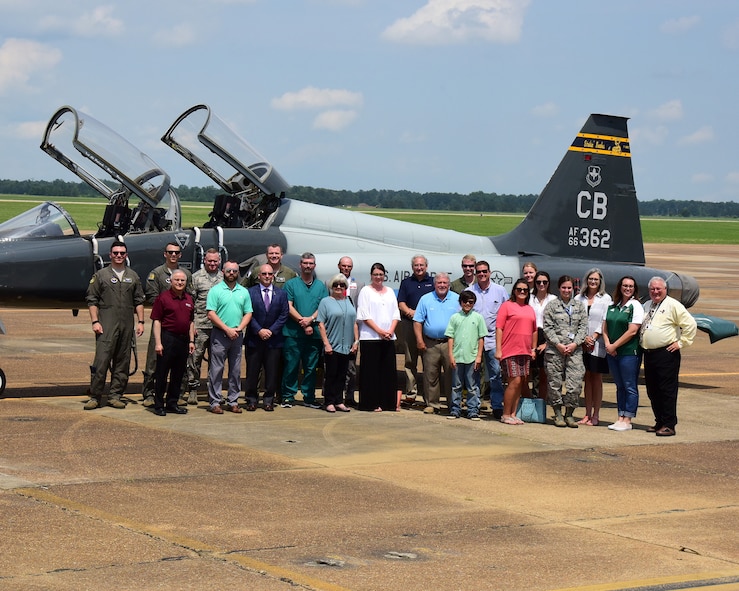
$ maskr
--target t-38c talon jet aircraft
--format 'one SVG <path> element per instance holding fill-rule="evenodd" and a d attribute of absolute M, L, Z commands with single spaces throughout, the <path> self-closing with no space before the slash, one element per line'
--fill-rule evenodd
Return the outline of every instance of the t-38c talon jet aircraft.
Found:
<path fill-rule="evenodd" d="M 274 167 L 212 112 L 207 105 L 196 105 L 180 115 L 161 139 L 196 166 L 223 189 L 203 227 L 182 228 L 180 202 L 167 173 L 143 153 L 100 122 L 69 106 L 62 107 L 51 117 L 40 148 L 97 190 L 108 202 L 96 232 L 83 236 L 71 216 L 59 205 L 48 201 L 0 225 L 0 306 L 84 309 L 84 296 L 91 274 L 106 263 L 111 242 L 119 238 L 127 242 L 130 264 L 142 278 L 161 263 L 165 243 L 176 240 L 183 249 L 182 265 L 194 270 L 200 267 L 206 249 L 219 248 L 223 258 L 246 262 L 265 252 L 268 245 L 278 242 L 293 259 L 306 250 L 316 254 L 319 279 L 334 275 L 340 256 L 352 256 L 357 276 L 368 275 L 372 262 L 382 262 L 388 270 L 388 284 L 395 288 L 410 271 L 411 256 L 419 253 L 429 257 L 429 270 L 457 276 L 462 254 L 470 253 L 490 263 L 493 279 L 509 289 L 525 261 L 532 261 L 555 277 L 565 273 L 578 278 L 595 265 L 602 270 L 610 284 L 626 273 L 634 276 L 645 295 L 647 280 L 656 275 L 666 278 L 670 294 L 689 307 L 696 303 L 700 292 L 694 277 L 646 267 L 625 117 L 592 114 L 567 150 L 561 163 L 521 224 L 509 233 L 492 237 L 481 237 L 286 199 L 290 187 Z M 704 329 L 713 327 L 711 321 L 699 321 Z"/>

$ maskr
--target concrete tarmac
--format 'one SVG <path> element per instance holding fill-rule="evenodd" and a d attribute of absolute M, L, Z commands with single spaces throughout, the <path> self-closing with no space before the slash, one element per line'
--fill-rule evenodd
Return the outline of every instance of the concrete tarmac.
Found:
<path fill-rule="evenodd" d="M 653 419 L 643 386 L 636 430 L 618 433 L 605 428 L 616 416 L 614 385 L 607 382 L 600 426 L 564 430 L 548 425 L 505 426 L 489 418 L 478 423 L 404 410 L 398 413 L 329 413 L 304 407 L 217 416 L 207 412 L 204 399 L 185 416 L 157 417 L 140 406 L 140 373 L 129 382 L 128 408 L 82 411 L 93 342 L 86 312 L 1 310 L 9 334 L 0 338 L 0 361 L 9 381 L 0 409 L 0 590 L 163 589 L 473 590 L 626 589 L 739 589 L 738 415 L 739 338 L 709 345 L 706 334 L 684 352 L 677 437 L 659 438 L 646 432 Z M 695 310 L 739 322 L 739 308 L 734 299 L 739 283 L 739 247 L 648 246 L 648 265 L 694 274 L 703 292 Z"/>

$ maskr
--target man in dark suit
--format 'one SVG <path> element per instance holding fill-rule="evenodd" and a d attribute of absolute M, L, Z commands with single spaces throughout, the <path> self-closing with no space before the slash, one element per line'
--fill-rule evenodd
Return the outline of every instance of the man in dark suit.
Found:
<path fill-rule="evenodd" d="M 246 411 L 256 411 L 258 400 L 258 388 L 260 372 L 263 368 L 265 389 L 264 398 L 264 411 L 274 411 L 274 399 L 281 381 L 280 364 L 284 339 L 282 330 L 289 313 L 287 294 L 281 289 L 276 289 L 273 284 L 274 272 L 271 265 L 266 264 L 259 267 L 257 284 L 249 288 L 253 309 L 252 318 L 247 328 L 246 351 L 247 371 L 245 385 Z"/>

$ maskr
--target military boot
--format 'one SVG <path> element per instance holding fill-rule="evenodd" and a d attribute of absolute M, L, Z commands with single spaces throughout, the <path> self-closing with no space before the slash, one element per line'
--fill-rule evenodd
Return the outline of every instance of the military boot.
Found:
<path fill-rule="evenodd" d="M 566 426 L 572 428 L 578 428 L 578 425 L 573 416 L 574 408 L 567 408 L 564 419 Z"/>
<path fill-rule="evenodd" d="M 125 409 L 126 407 L 125 403 L 119 398 L 115 397 L 113 398 L 109 398 L 108 401 L 108 405 L 114 408 L 119 409 Z"/>
<path fill-rule="evenodd" d="M 84 407 L 84 410 L 92 410 L 98 408 L 100 405 L 99 401 L 96 398 L 92 397 L 85 403 Z"/>
<path fill-rule="evenodd" d="M 562 412 L 562 405 L 554 405 L 553 408 L 555 413 L 554 424 L 557 427 L 566 427 L 567 425 L 563 417 Z"/>
<path fill-rule="evenodd" d="M 188 397 L 187 402 L 190 405 L 197 405 L 198 403 L 198 395 L 197 390 L 191 390 Z"/>

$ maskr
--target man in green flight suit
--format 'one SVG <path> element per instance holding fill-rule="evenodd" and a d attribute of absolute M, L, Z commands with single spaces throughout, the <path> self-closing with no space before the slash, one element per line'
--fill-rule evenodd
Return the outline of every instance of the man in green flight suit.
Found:
<path fill-rule="evenodd" d="M 138 275 L 126 265 L 127 248 L 124 242 L 114 241 L 111 246 L 110 255 L 111 264 L 95 273 L 91 279 L 86 294 L 86 300 L 96 340 L 96 350 L 92 368 L 92 375 L 90 387 L 90 398 L 84 406 L 85 411 L 100 407 L 108 370 L 111 369 L 111 380 L 108 401 L 109 405 L 115 408 L 126 408 L 121 397 L 127 385 L 134 331 L 138 338 L 144 333 L 144 292 Z M 138 319 L 134 330 L 134 313 Z"/>

